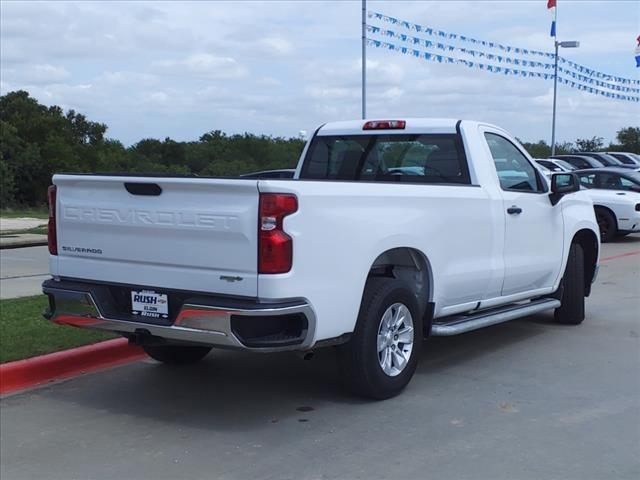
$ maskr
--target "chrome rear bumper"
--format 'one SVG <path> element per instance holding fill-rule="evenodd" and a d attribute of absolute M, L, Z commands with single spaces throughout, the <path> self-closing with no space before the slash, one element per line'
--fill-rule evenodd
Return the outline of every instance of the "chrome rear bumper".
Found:
<path fill-rule="evenodd" d="M 312 345 L 316 323 L 314 311 L 309 304 L 303 301 L 269 304 L 257 304 L 242 307 L 218 306 L 207 303 L 184 302 L 174 320 L 165 324 L 145 322 L 134 319 L 115 318 L 104 313 L 105 309 L 96 298 L 101 298 L 90 287 L 78 289 L 76 283 L 72 282 L 73 290 L 66 286 L 64 281 L 60 282 L 49 280 L 43 283 L 43 292 L 49 296 L 51 307 L 44 313 L 44 317 L 55 323 L 84 328 L 115 332 L 127 336 L 146 336 L 159 338 L 171 341 L 209 345 L 214 347 L 265 352 L 292 350 L 308 350 Z M 233 325 L 240 325 L 244 322 L 255 321 L 260 318 L 271 321 L 283 318 L 297 318 L 305 324 L 305 328 L 301 328 L 299 335 L 283 339 L 281 335 L 273 335 L 265 337 L 258 342 L 254 339 L 249 341 L 234 331 Z"/>

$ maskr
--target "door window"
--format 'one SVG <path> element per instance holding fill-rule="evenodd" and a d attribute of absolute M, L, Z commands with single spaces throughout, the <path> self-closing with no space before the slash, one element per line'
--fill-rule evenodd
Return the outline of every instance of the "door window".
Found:
<path fill-rule="evenodd" d="M 529 192 L 539 192 L 544 191 L 542 184 L 537 174 L 535 169 L 524 155 L 515 145 L 505 138 L 499 135 L 486 132 L 485 137 L 493 158 L 496 169 L 502 189 Z"/>
<path fill-rule="evenodd" d="M 581 185 L 587 188 L 594 188 L 596 185 L 595 179 L 597 174 L 593 173 L 588 173 L 590 174 L 584 174 L 579 176 Z"/>
<path fill-rule="evenodd" d="M 610 173 L 599 173 L 599 183 L 597 188 L 615 190 L 631 190 L 634 184 L 629 180 L 616 174 Z"/>

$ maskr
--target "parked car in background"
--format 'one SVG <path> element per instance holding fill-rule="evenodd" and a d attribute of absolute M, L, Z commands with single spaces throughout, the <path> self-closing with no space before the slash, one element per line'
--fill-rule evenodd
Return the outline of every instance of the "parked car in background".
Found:
<path fill-rule="evenodd" d="M 628 152 L 605 152 L 609 155 L 617 159 L 626 165 L 631 165 L 640 168 L 640 155 Z"/>
<path fill-rule="evenodd" d="M 551 159 L 548 161 L 552 161 L 554 164 L 564 168 L 565 171 L 573 171 L 578 169 L 578 168 L 566 161 L 561 159 Z"/>
<path fill-rule="evenodd" d="M 637 168 L 626 164 L 612 156 L 602 152 L 577 152 L 578 155 L 590 157 L 595 159 L 607 167 Z"/>
<path fill-rule="evenodd" d="M 580 179 L 581 184 L 593 202 L 602 242 L 607 242 L 618 236 L 622 236 L 635 232 L 640 232 L 640 173 L 622 168 L 617 169 L 610 168 L 606 169 L 598 169 L 584 170 L 575 172 Z"/>
<path fill-rule="evenodd" d="M 577 169 L 602 168 L 606 166 L 599 161 L 592 157 L 583 155 L 575 154 L 571 154 L 569 155 L 555 155 L 549 158 L 549 160 L 562 160 L 572 165 Z"/>
<path fill-rule="evenodd" d="M 276 170 L 269 170 L 256 172 L 240 175 L 240 178 L 253 179 L 292 179 L 295 173 L 295 169 L 278 169 Z"/>
<path fill-rule="evenodd" d="M 576 170 L 574 166 L 562 160 L 544 159 L 534 159 L 537 164 L 543 168 L 543 171 L 554 172 L 566 172 Z"/>

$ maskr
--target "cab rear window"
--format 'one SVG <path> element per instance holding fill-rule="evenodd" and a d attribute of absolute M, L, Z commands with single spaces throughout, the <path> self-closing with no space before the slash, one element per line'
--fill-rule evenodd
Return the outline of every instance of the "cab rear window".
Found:
<path fill-rule="evenodd" d="M 300 176 L 301 179 L 413 183 L 470 184 L 469 174 L 464 152 L 457 135 L 403 134 L 386 135 L 316 136 L 309 147 Z"/>

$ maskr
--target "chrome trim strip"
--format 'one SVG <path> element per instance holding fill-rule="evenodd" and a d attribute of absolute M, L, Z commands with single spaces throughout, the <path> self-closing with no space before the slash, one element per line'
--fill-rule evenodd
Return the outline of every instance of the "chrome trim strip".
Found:
<path fill-rule="evenodd" d="M 184 304 L 173 325 L 159 325 L 108 318 L 101 312 L 91 293 L 47 287 L 43 287 L 43 293 L 54 296 L 55 310 L 49 314 L 49 320 L 55 323 L 70 325 L 82 328 L 128 333 L 144 330 L 155 336 L 186 342 L 205 344 L 216 347 L 263 352 L 310 349 L 313 345 L 316 323 L 315 313 L 308 303 L 285 307 L 251 309 L 233 308 L 194 304 Z M 253 316 L 284 315 L 302 313 L 307 319 L 308 327 L 302 343 L 294 345 L 258 348 L 245 346 L 231 331 L 231 315 Z M 208 328 L 194 328 L 199 323 Z M 193 326 L 184 326 L 188 322 Z"/>

